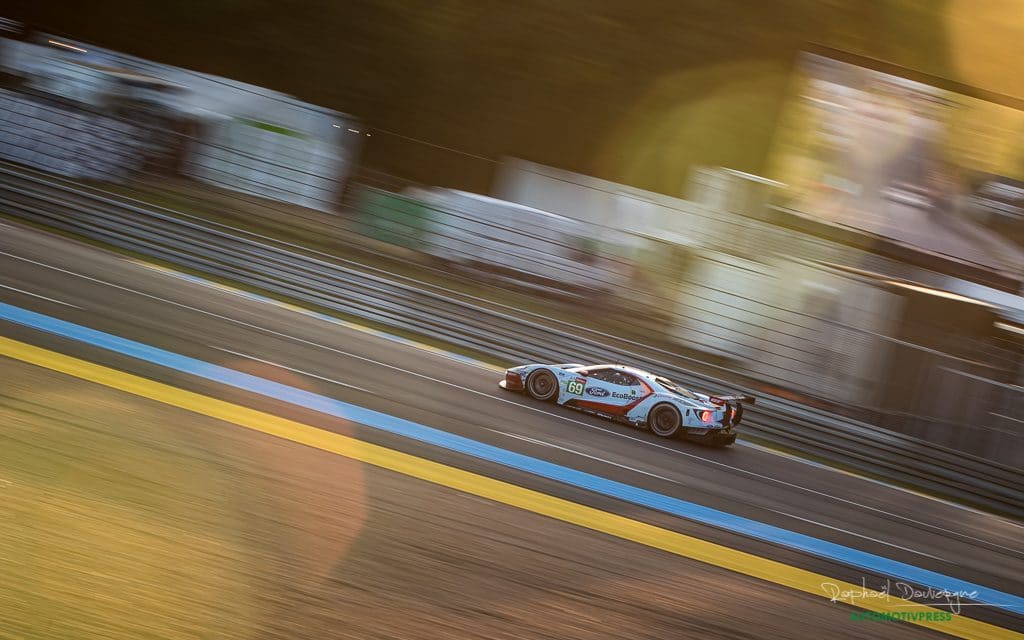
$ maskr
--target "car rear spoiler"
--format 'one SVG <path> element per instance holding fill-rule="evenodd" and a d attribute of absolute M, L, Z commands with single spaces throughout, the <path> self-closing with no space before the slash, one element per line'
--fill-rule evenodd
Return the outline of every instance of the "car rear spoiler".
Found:
<path fill-rule="evenodd" d="M 743 396 L 739 395 L 727 396 L 719 396 L 713 395 L 708 397 L 712 403 L 719 404 L 724 404 L 728 402 L 733 402 L 743 404 L 755 404 L 756 398 L 752 396 Z"/>

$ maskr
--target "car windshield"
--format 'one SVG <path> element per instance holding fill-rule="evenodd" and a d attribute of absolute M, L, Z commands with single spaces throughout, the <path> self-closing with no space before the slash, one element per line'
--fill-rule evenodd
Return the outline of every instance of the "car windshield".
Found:
<path fill-rule="evenodd" d="M 656 382 L 667 389 L 672 392 L 694 400 L 699 399 L 694 393 L 684 388 L 677 385 L 668 379 L 663 377 L 655 377 Z"/>

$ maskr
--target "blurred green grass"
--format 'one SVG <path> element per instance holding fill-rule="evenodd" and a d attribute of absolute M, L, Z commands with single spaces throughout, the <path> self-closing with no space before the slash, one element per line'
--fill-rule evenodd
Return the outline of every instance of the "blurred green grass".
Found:
<path fill-rule="evenodd" d="M 6 587 L 0 591 L 0 638 L 251 638 L 256 620 L 254 581 L 262 564 L 240 536 L 244 516 L 234 496 L 241 471 L 219 463 L 209 443 L 188 440 L 169 414 L 143 410 L 140 401 L 78 383 L 57 387 L 54 380 L 17 365 L 37 386 L 8 386 L 0 398 L 0 521 L 0 571 Z M 4 363 L 4 371 L 11 374 L 16 365 Z"/>

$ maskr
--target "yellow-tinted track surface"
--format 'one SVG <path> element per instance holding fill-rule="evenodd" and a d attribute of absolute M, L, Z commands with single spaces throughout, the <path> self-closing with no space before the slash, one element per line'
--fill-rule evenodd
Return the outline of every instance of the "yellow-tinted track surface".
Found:
<path fill-rule="evenodd" d="M 908 622 L 961 638 L 1024 639 L 1022 634 L 959 615 L 954 615 L 892 596 L 866 590 L 862 586 L 837 580 L 812 572 L 536 491 L 324 430 L 242 406 L 192 392 L 6 338 L 0 336 L 0 355 L 243 427 L 501 503 L 609 535 L 805 592 L 820 598 L 827 598 L 822 583 L 832 583 L 837 589 L 869 596 L 857 599 L 857 608 L 884 614 L 916 614 Z"/>

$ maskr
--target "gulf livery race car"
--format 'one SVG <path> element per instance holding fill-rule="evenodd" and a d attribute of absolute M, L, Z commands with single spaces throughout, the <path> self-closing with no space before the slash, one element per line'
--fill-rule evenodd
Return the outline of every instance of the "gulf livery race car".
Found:
<path fill-rule="evenodd" d="M 680 387 L 667 379 L 644 371 L 621 365 L 531 364 L 508 369 L 498 386 L 509 391 L 524 392 L 538 400 L 551 402 L 640 427 L 646 427 L 660 437 L 681 437 L 718 446 L 732 445 L 736 438 L 735 427 L 741 422 L 744 404 L 752 404 L 756 399 L 748 396 L 709 396 Z"/>

